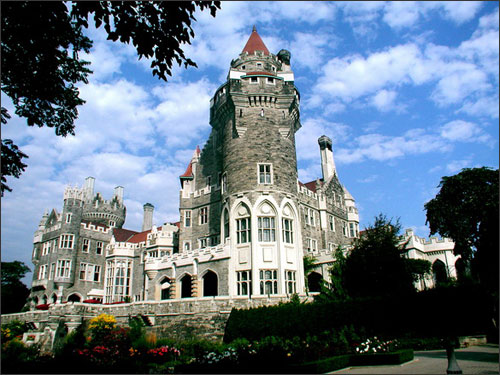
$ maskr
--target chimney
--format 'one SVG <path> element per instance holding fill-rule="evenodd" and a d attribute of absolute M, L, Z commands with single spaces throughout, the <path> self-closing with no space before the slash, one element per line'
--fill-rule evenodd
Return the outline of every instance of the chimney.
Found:
<path fill-rule="evenodd" d="M 122 203 L 123 203 L 123 198 L 124 188 L 121 186 L 116 186 L 114 190 L 114 196 L 116 196 L 119 202 Z"/>
<path fill-rule="evenodd" d="M 318 139 L 318 143 L 320 147 L 321 159 L 321 163 L 323 176 L 323 180 L 326 181 L 336 173 L 335 163 L 334 162 L 332 148 L 332 140 L 324 134 Z"/>
<path fill-rule="evenodd" d="M 85 179 L 84 190 L 84 199 L 89 199 L 93 198 L 94 194 L 94 190 L 95 178 L 89 176 Z"/>
<path fill-rule="evenodd" d="M 151 203 L 147 203 L 143 205 L 144 210 L 143 223 L 142 227 L 142 231 L 147 231 L 152 229 L 153 217 L 153 213 L 154 207 Z"/>

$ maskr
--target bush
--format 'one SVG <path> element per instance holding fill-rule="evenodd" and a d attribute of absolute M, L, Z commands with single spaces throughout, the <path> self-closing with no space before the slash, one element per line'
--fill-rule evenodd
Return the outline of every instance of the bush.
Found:
<path fill-rule="evenodd" d="M 409 349 L 405 349 L 390 353 L 363 354 L 357 355 L 351 355 L 350 365 L 353 366 L 384 365 L 399 364 L 410 361 L 414 358 L 414 354 L 413 350 Z"/>

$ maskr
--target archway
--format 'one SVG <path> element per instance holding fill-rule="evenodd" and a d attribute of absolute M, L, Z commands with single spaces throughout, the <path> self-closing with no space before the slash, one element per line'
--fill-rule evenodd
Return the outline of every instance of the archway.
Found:
<path fill-rule="evenodd" d="M 51 297 L 51 303 L 56 303 L 57 301 L 57 296 L 54 292 Z"/>
<path fill-rule="evenodd" d="M 162 281 L 160 282 L 161 294 L 161 300 L 165 300 L 170 299 L 171 282 L 169 278 L 168 277 L 164 277 Z"/>
<path fill-rule="evenodd" d="M 446 282 L 448 279 L 446 268 L 445 264 L 441 261 L 438 259 L 433 263 L 432 267 L 432 271 L 434 275 L 435 285 L 437 286 L 441 284 Z"/>
<path fill-rule="evenodd" d="M 181 279 L 181 298 L 187 298 L 192 297 L 192 280 L 191 275 L 187 274 Z"/>
<path fill-rule="evenodd" d="M 47 304 L 48 303 L 48 299 L 47 295 L 44 294 L 42 298 L 42 302 L 43 304 Z"/>
<path fill-rule="evenodd" d="M 68 296 L 68 302 L 81 302 L 81 297 L 77 294 L 75 293 Z"/>
<path fill-rule="evenodd" d="M 319 292 L 321 288 L 321 284 L 323 280 L 323 279 L 322 275 L 317 272 L 312 272 L 307 276 L 308 284 L 308 288 L 310 292 Z"/>
<path fill-rule="evenodd" d="M 216 274 L 212 271 L 208 271 L 203 277 L 203 296 L 217 296 L 218 294 L 218 278 Z"/>

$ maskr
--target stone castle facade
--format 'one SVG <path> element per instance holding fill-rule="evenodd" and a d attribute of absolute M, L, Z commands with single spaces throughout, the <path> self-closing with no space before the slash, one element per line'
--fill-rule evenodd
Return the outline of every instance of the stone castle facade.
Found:
<path fill-rule="evenodd" d="M 359 221 L 354 199 L 339 180 L 335 166 L 331 140 L 324 135 L 318 140 L 323 177 L 305 184 L 298 181 L 295 136 L 300 127 L 300 94 L 294 84 L 294 75 L 290 65 L 290 53 L 283 49 L 276 55 L 270 53 L 255 28 L 239 57 L 232 61 L 226 81 L 217 90 L 210 102 L 210 123 L 213 131 L 203 149 L 196 149 L 185 173 L 180 176 L 180 222 L 153 227 L 153 205 L 144 204 L 144 223 L 141 232 L 123 229 L 126 211 L 123 202 L 123 187 L 117 187 L 112 198 L 107 201 L 94 192 L 94 178 L 88 177 L 82 189 L 68 187 L 64 193 L 63 211 L 44 215 L 35 234 L 33 260 L 35 266 L 32 293 L 33 304 L 97 299 L 105 303 L 224 296 L 247 299 L 259 296 L 286 298 L 293 294 L 305 295 L 304 255 L 317 255 L 316 275 L 327 277 L 326 267 L 333 261 L 332 254 L 337 246 L 348 247 L 359 232 Z"/>
<path fill-rule="evenodd" d="M 294 75 L 290 65 L 290 53 L 284 49 L 275 55 L 269 52 L 255 28 L 239 57 L 232 61 L 226 81 L 216 91 L 210 102 L 211 135 L 203 148 L 195 150 L 184 174 L 180 176 L 179 208 L 180 222 L 153 226 L 153 205 L 145 203 L 142 231 L 123 229 L 126 211 L 123 201 L 124 187 L 117 186 L 109 201 L 94 191 L 94 179 L 88 176 L 82 189 L 69 187 L 65 190 L 63 208 L 60 214 L 54 209 L 43 216 L 34 238 L 33 262 L 35 266 L 31 296 L 31 306 L 45 303 L 58 304 L 68 301 L 78 302 L 93 300 L 109 304 L 123 302 L 181 301 L 185 298 L 201 300 L 214 297 L 249 302 L 259 300 L 265 304 L 287 299 L 294 294 L 306 296 L 306 278 L 309 291 L 318 291 L 321 279 L 329 280 L 328 268 L 334 261 L 334 252 L 337 247 L 348 249 L 355 238 L 359 237 L 359 218 L 354 198 L 340 182 L 335 165 L 331 139 L 324 135 L 318 139 L 323 178 L 305 183 L 298 181 L 295 136 L 300 127 L 300 94 L 294 84 Z M 407 232 L 409 256 L 444 263 L 448 277 L 456 276 L 452 242 L 447 240 L 426 242 Z M 305 276 L 303 258 L 309 255 L 315 256 L 315 268 Z M 421 280 L 419 288 L 432 287 L 433 279 Z"/>

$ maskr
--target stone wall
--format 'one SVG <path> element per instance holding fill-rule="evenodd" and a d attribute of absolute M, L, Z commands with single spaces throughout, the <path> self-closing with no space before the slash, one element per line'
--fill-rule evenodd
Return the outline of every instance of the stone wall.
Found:
<path fill-rule="evenodd" d="M 63 322 L 70 332 L 85 320 L 89 320 L 103 313 L 115 316 L 119 325 L 127 326 L 129 318 L 140 316 L 152 324 L 145 329 L 158 335 L 156 337 L 165 337 L 180 340 L 194 338 L 205 339 L 213 341 L 222 341 L 226 323 L 233 308 L 239 309 L 278 304 L 280 302 L 288 302 L 288 298 L 264 297 L 245 298 L 212 297 L 162 301 L 160 302 L 141 302 L 112 305 L 106 305 L 79 303 L 52 304 L 47 311 L 31 311 L 22 313 L 2 315 L 2 325 L 15 320 L 33 323 L 36 328 L 33 332 L 43 332 L 48 337 L 52 337 L 48 345 L 52 345 L 53 338 L 58 325 Z"/>

